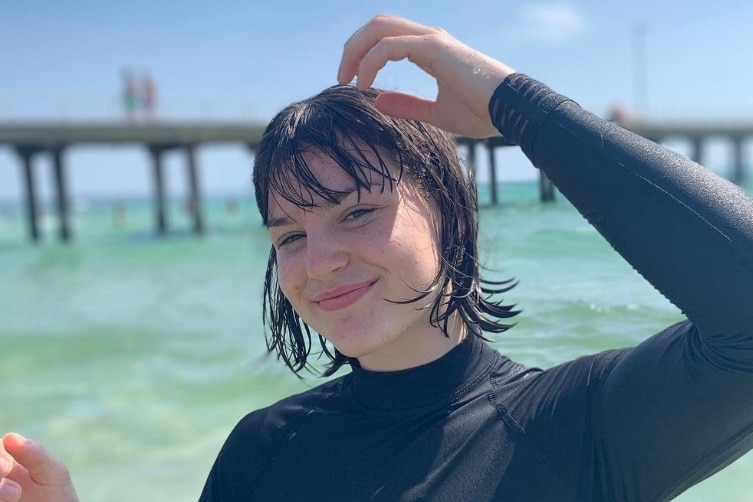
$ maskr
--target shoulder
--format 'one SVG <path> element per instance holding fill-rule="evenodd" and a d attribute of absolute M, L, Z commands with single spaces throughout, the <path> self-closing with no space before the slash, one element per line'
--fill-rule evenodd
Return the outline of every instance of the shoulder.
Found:
<path fill-rule="evenodd" d="M 580 478 L 582 465 L 591 465 L 587 446 L 592 435 L 594 401 L 598 400 L 604 386 L 615 366 L 626 356 L 628 349 L 618 349 L 580 357 L 547 369 L 527 368 L 508 363 L 509 371 L 497 378 L 493 400 L 502 418 L 518 432 L 519 448 L 528 448 L 529 454 L 556 472 L 564 480 L 575 480 Z"/>
<path fill-rule="evenodd" d="M 228 437 L 227 443 L 238 443 L 241 449 L 245 449 L 249 446 L 254 445 L 259 448 L 271 446 L 288 432 L 296 428 L 302 419 L 312 412 L 327 406 L 329 402 L 337 400 L 341 395 L 343 389 L 349 380 L 347 375 L 324 383 L 300 393 L 286 397 L 269 406 L 251 412 L 240 420 Z"/>
<path fill-rule="evenodd" d="M 294 434 L 309 412 L 326 407 L 328 402 L 338 395 L 348 379 L 347 375 L 325 383 L 301 393 L 287 397 L 269 406 L 250 412 L 237 423 L 225 441 L 212 467 L 201 498 L 202 502 L 220 500 L 226 501 L 247 500 L 256 492 L 265 469 L 269 469 L 279 455 L 282 441 Z"/>
<path fill-rule="evenodd" d="M 563 412 L 577 416 L 586 411 L 593 396 L 599 394 L 605 382 L 615 366 L 629 353 L 631 349 L 613 349 L 590 355 L 583 356 L 547 369 L 532 367 L 526 367 L 507 361 L 505 365 L 506 370 L 492 377 L 497 400 L 503 401 L 505 409 L 521 424 L 542 416 L 552 416 Z"/>

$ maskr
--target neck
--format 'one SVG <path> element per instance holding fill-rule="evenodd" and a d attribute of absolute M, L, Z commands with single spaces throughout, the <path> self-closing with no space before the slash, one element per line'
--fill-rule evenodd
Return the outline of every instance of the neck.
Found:
<path fill-rule="evenodd" d="M 379 372 L 396 371 L 417 367 L 439 359 L 463 341 L 467 335 L 467 328 L 457 315 L 453 315 L 448 325 L 448 330 L 447 334 L 437 327 L 410 334 L 405 333 L 387 347 L 377 353 L 368 354 L 358 358 L 359 364 L 363 369 Z"/>
<path fill-rule="evenodd" d="M 350 376 L 353 387 L 353 395 L 362 404 L 370 409 L 392 412 L 404 410 L 415 410 L 443 402 L 441 410 L 446 410 L 446 403 L 472 387 L 468 384 L 477 380 L 500 358 L 498 353 L 475 335 L 469 332 L 465 340 L 442 357 L 427 364 L 401 371 L 383 372 L 369 371 L 355 365 Z"/>

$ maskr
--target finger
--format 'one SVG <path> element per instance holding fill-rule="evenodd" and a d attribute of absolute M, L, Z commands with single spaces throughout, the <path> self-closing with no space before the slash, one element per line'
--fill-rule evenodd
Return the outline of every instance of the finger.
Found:
<path fill-rule="evenodd" d="M 388 37 L 380 40 L 361 60 L 358 70 L 357 85 L 359 89 L 364 90 L 372 85 L 378 72 L 390 61 L 398 61 L 407 59 L 434 77 L 431 68 L 436 52 L 430 49 L 430 43 L 425 35 L 410 36 Z"/>
<path fill-rule="evenodd" d="M 8 433 L 3 438 L 3 444 L 7 452 L 14 457 L 15 461 L 28 471 L 29 476 L 36 484 L 48 486 L 65 486 L 70 484 L 70 475 L 65 465 L 49 453 L 43 446 L 16 433 Z"/>
<path fill-rule="evenodd" d="M 0 477 L 0 502 L 19 502 L 22 492 L 22 488 L 17 484 L 9 479 Z"/>
<path fill-rule="evenodd" d="M 386 114 L 400 118 L 412 120 L 416 120 L 429 123 L 434 123 L 433 119 L 435 102 L 430 100 L 426 100 L 418 97 L 396 92 L 382 92 L 376 98 L 375 105 L 378 110 Z"/>
<path fill-rule="evenodd" d="M 2 441 L 0 441 L 0 478 L 5 477 L 9 474 L 12 469 L 13 465 L 13 460 L 11 456 L 6 452 L 3 446 Z"/>
<path fill-rule="evenodd" d="M 0 479 L 7 478 L 18 479 L 19 476 L 23 476 L 26 471 L 21 465 L 17 463 L 13 457 L 5 448 L 2 440 L 0 440 Z"/>
<path fill-rule="evenodd" d="M 340 84 L 347 84 L 355 77 L 362 59 L 379 41 L 386 37 L 393 37 L 407 35 L 419 35 L 432 33 L 440 30 L 422 25 L 405 19 L 392 16 L 379 15 L 374 18 L 354 33 L 344 45 L 337 79 Z"/>

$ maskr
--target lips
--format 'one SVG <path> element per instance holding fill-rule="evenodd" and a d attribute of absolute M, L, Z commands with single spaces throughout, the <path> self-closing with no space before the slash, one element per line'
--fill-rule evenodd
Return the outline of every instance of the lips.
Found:
<path fill-rule="evenodd" d="M 326 290 L 316 295 L 313 300 L 321 310 L 329 312 L 340 310 L 345 308 L 355 303 L 367 293 L 369 292 L 376 281 L 366 281 L 359 283 L 351 284 Z"/>

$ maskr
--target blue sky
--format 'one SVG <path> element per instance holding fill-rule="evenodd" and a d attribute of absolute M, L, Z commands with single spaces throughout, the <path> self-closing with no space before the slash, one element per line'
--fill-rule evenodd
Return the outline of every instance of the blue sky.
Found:
<path fill-rule="evenodd" d="M 164 120 L 191 119 L 267 121 L 283 106 L 333 84 L 342 45 L 350 34 L 377 12 L 392 13 L 442 27 L 461 40 L 541 80 L 602 116 L 617 102 L 653 118 L 742 119 L 753 117 L 753 3 L 746 0 L 712 3 L 692 0 L 572 1 L 396 1 L 366 2 L 331 0 L 310 1 L 160 1 L 4 0 L 0 22 L 0 120 L 122 120 L 119 93 L 122 68 L 151 72 L 158 82 L 158 117 Z M 66 152 L 70 183 L 75 197 L 84 194 L 150 194 L 147 155 L 139 148 L 106 148 L 76 147 Z M 202 149 L 198 155 L 207 192 L 249 192 L 251 156 L 240 148 L 215 146 Z M 377 80 L 377 86 L 433 96 L 433 82 L 404 63 L 390 65 Z M 18 159 L 6 147 L 0 147 L 0 199 L 17 198 L 20 192 Z M 504 178 L 531 178 L 536 174 L 523 159 L 511 152 L 505 161 Z M 168 157 L 169 191 L 178 195 L 185 189 L 181 158 L 176 154 Z M 44 195 L 49 193 L 48 159 L 40 158 L 37 163 Z M 724 163 L 725 145 L 712 145 L 708 164 Z M 635 79 L 638 60 L 647 77 Z M 643 46 L 644 58 L 636 57 L 636 44 Z"/>

